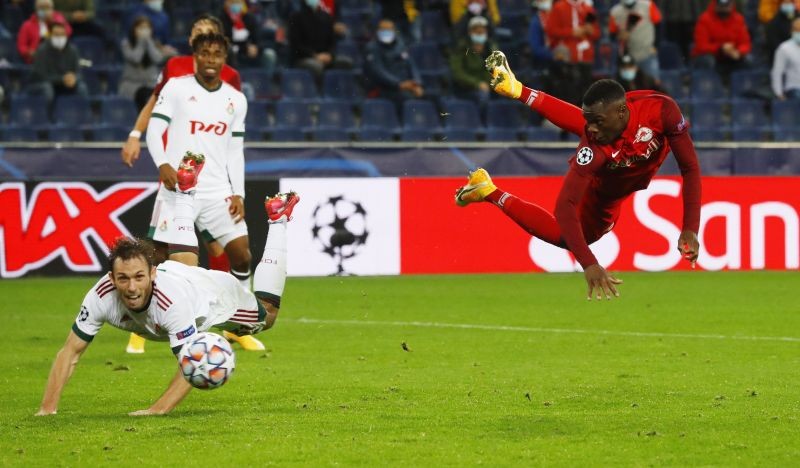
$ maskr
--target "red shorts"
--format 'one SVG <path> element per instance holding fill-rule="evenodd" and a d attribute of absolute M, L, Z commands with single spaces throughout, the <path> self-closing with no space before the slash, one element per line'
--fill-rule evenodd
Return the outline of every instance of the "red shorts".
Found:
<path fill-rule="evenodd" d="M 599 197 L 595 191 L 588 189 L 578 208 L 579 216 L 585 240 L 589 244 L 595 242 L 612 229 L 620 216 L 621 206 L 625 198 L 610 200 Z"/>

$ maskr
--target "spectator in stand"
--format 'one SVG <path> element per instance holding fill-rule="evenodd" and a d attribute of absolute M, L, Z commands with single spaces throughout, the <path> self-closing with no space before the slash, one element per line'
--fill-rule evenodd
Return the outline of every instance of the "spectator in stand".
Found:
<path fill-rule="evenodd" d="M 547 22 L 552 6 L 552 0 L 535 0 L 532 2 L 533 12 L 529 26 L 528 35 L 528 41 L 533 59 L 538 68 L 544 69 L 552 64 L 553 60 L 553 53 L 550 47 L 546 30 Z"/>
<path fill-rule="evenodd" d="M 559 0 L 553 4 L 547 25 L 547 31 L 558 67 L 553 68 L 555 72 L 551 78 L 560 85 L 554 89 L 554 96 L 576 105 L 580 105 L 583 93 L 592 81 L 592 68 L 594 60 L 595 49 L 594 42 L 600 38 L 600 29 L 597 19 L 596 12 L 589 1 L 583 0 Z"/>
<path fill-rule="evenodd" d="M 489 83 L 491 77 L 486 71 L 485 59 L 497 48 L 494 43 L 489 41 L 489 22 L 485 17 L 477 16 L 470 19 L 468 26 L 468 35 L 457 43 L 450 53 L 449 63 L 456 95 L 468 99 L 474 99 L 483 104 L 488 101 L 491 94 Z"/>
<path fill-rule="evenodd" d="M 230 40 L 232 52 L 229 56 L 229 64 L 234 67 L 256 67 L 265 69 L 269 73 L 273 72 L 277 57 L 274 50 L 267 48 L 262 48 L 259 39 L 259 30 L 256 17 L 248 11 L 248 6 L 244 0 L 226 0 L 220 18 L 223 25 L 224 35 Z"/>
<path fill-rule="evenodd" d="M 782 100 L 789 99 L 795 99 L 800 100 L 800 17 L 796 17 L 792 23 L 792 31 L 791 38 L 783 42 L 776 51 L 775 58 L 771 72 L 771 78 L 773 91 L 778 99 Z"/>
<path fill-rule="evenodd" d="M 664 28 L 665 38 L 670 41 L 678 45 L 682 53 L 684 60 L 688 62 L 690 55 L 690 46 L 693 41 L 694 31 L 697 20 L 706 7 L 708 0 L 684 0 L 676 1 L 664 0 L 663 6 Z"/>
<path fill-rule="evenodd" d="M 72 32 L 73 36 L 96 36 L 105 40 L 106 36 L 104 29 L 95 20 L 95 11 L 94 0 L 54 0 L 56 9 L 64 14 L 72 28 Z"/>
<path fill-rule="evenodd" d="M 395 24 L 396 28 L 403 36 L 406 43 L 416 43 L 421 41 L 421 21 L 418 21 L 419 17 L 419 11 L 416 0 L 404 0 L 400 1 L 394 0 L 379 0 L 378 2 L 381 6 L 381 14 L 383 18 L 390 20 Z"/>
<path fill-rule="evenodd" d="M 620 58 L 616 80 L 624 87 L 626 91 L 645 90 L 650 90 L 661 91 L 660 86 L 653 77 L 649 75 L 638 66 L 637 62 L 632 55 L 626 54 Z"/>
<path fill-rule="evenodd" d="M 41 40 L 49 37 L 51 25 L 56 22 L 61 24 L 65 27 L 67 36 L 71 35 L 72 30 L 63 14 L 54 10 L 54 6 L 52 0 L 36 0 L 35 5 L 35 12 L 21 25 L 17 38 L 17 47 L 20 57 L 24 62 L 29 64 L 33 62 L 33 57 L 39 46 Z"/>
<path fill-rule="evenodd" d="M 621 52 L 630 54 L 636 62 L 639 69 L 656 80 L 660 78 L 658 56 L 656 46 L 656 25 L 662 21 L 661 12 L 652 0 L 624 0 L 612 7 L 609 13 L 609 30 L 619 43 Z"/>
<path fill-rule="evenodd" d="M 129 31 L 134 18 L 141 16 L 147 16 L 152 25 L 153 31 L 153 36 L 162 49 L 162 53 L 164 53 L 163 47 L 167 46 L 171 39 L 171 27 L 169 15 L 164 12 L 164 0 L 143 0 L 140 4 L 132 6 L 126 14 L 127 21 L 126 28 Z M 166 55 L 174 55 L 178 52 L 174 52 Z"/>
<path fill-rule="evenodd" d="M 767 23 L 771 21 L 780 10 L 780 6 L 783 2 L 783 0 L 759 0 L 758 9 L 758 17 L 760 22 Z M 798 11 L 800 11 L 800 0 L 794 0 L 795 6 Z"/>
<path fill-rule="evenodd" d="M 424 89 L 419 71 L 402 39 L 398 35 L 394 24 L 391 20 L 384 18 L 378 24 L 375 37 L 366 47 L 366 57 L 364 69 L 367 78 L 374 88 L 370 91 L 370 95 L 392 100 L 399 106 L 405 98 L 420 98 L 424 96 Z"/>
<path fill-rule="evenodd" d="M 721 75 L 728 76 L 732 70 L 744 67 L 749 67 L 751 63 L 750 53 L 752 48 L 751 39 L 743 16 L 736 10 L 732 0 L 710 0 L 708 7 L 700 17 L 695 28 L 695 44 L 692 53 L 696 67 L 705 68 L 716 68 Z"/>
<path fill-rule="evenodd" d="M 157 46 L 152 36 L 152 26 L 147 16 L 141 16 L 135 19 L 127 36 L 122 42 L 121 48 L 124 61 L 124 65 L 120 80 L 118 94 L 133 100 L 136 104 L 140 111 L 147 102 L 156 84 L 160 66 L 165 58 Z"/>
<path fill-rule="evenodd" d="M 319 7 L 319 0 L 304 0 L 304 4 L 300 10 L 292 14 L 288 22 L 289 34 L 290 64 L 295 67 L 307 68 L 313 72 L 317 78 L 321 78 L 322 73 L 328 68 L 344 68 L 353 65 L 343 59 L 337 59 L 334 54 L 336 39 L 333 17 Z"/>
<path fill-rule="evenodd" d="M 497 5 L 497 0 L 450 0 L 450 9 L 451 33 L 455 41 L 458 42 L 464 38 L 468 33 L 468 29 L 469 21 L 475 17 L 481 17 L 490 19 L 488 28 L 490 33 L 500 24 L 501 20 L 499 9 Z"/>
<path fill-rule="evenodd" d="M 769 56 L 770 62 L 773 61 L 775 52 L 779 45 L 791 37 L 792 31 L 792 22 L 797 16 L 797 10 L 793 0 L 783 0 L 780 4 L 778 13 L 765 25 L 766 47 L 766 51 Z"/>
<path fill-rule="evenodd" d="M 51 23 L 47 41 L 43 41 L 34 55 L 30 79 L 30 83 L 27 88 L 28 93 L 34 95 L 43 95 L 50 103 L 58 95 L 73 95 L 88 96 L 88 91 L 84 82 L 80 79 L 79 60 L 78 50 L 68 42 L 67 25 L 56 21 Z"/>

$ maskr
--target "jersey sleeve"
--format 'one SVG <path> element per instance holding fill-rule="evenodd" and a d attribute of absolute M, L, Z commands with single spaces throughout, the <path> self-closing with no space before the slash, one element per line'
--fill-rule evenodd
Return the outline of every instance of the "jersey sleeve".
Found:
<path fill-rule="evenodd" d="M 676 102 L 670 98 L 665 97 L 661 109 L 661 117 L 663 132 L 667 138 L 673 137 L 687 132 L 689 126 Z"/>
<path fill-rule="evenodd" d="M 241 77 L 238 71 L 232 68 L 231 69 L 231 76 L 229 80 L 228 79 L 229 84 L 235 88 L 236 90 L 241 92 L 242 85 L 241 81 Z"/>
<path fill-rule="evenodd" d="M 155 97 L 159 97 L 162 90 L 171 77 L 171 64 L 175 63 L 170 58 L 166 63 L 157 78 L 157 81 L 153 90 L 153 94 Z"/>
<path fill-rule="evenodd" d="M 663 130 L 681 172 L 683 180 L 682 190 L 683 206 L 683 229 L 697 233 L 699 231 L 702 184 L 700 167 L 696 151 L 688 131 L 688 125 L 677 104 L 671 99 L 665 99 L 661 112 Z"/>
<path fill-rule="evenodd" d="M 170 122 L 174 112 L 176 99 L 178 92 L 178 87 L 174 86 L 174 80 L 166 84 L 159 94 L 152 112 L 151 118 L 160 118 L 164 120 L 168 123 Z"/>
<path fill-rule="evenodd" d="M 87 342 L 91 342 L 96 334 L 99 332 L 103 324 L 106 320 L 106 316 L 103 304 L 101 299 L 98 295 L 97 288 L 104 288 L 100 291 L 107 293 L 106 289 L 113 286 L 103 286 L 101 282 L 97 287 L 90 290 L 86 295 L 82 303 L 75 321 L 72 326 L 72 330 L 78 337 Z"/>
<path fill-rule="evenodd" d="M 175 300 L 162 315 L 163 319 L 162 327 L 167 331 L 172 352 L 176 354 L 180 351 L 183 346 L 197 331 L 193 312 L 190 306 L 192 302 L 187 297 L 182 300 Z"/>

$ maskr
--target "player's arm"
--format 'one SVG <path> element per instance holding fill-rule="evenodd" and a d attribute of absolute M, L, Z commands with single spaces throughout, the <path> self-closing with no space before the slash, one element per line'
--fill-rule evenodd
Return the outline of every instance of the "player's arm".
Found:
<path fill-rule="evenodd" d="M 670 99 L 666 101 L 662 109 L 662 116 L 666 136 L 671 149 L 676 159 L 682 175 L 683 224 L 682 229 L 678 242 L 678 248 L 681 253 L 694 267 L 699 254 L 699 243 L 698 234 L 700 221 L 701 201 L 701 171 L 696 151 L 688 130 L 688 125 L 682 115 L 676 103 Z"/>
<path fill-rule="evenodd" d="M 179 368 L 166 390 L 158 400 L 152 404 L 149 408 L 129 413 L 130 416 L 164 415 L 170 412 L 188 395 L 192 387 L 185 379 L 182 374 Z"/>
<path fill-rule="evenodd" d="M 562 129 L 582 137 L 584 131 L 585 121 L 580 108 L 549 95 L 543 92 L 526 87 L 516 79 L 503 53 L 495 50 L 486 60 L 486 67 L 493 77 L 490 84 L 497 93 L 520 101 Z"/>
<path fill-rule="evenodd" d="M 159 171 L 160 178 L 166 189 L 174 191 L 177 183 L 177 173 L 168 160 L 162 139 L 163 134 L 167 131 L 174 111 L 174 102 L 177 91 L 176 87 L 174 86 L 175 80 L 171 80 L 162 90 L 159 96 L 148 123 L 146 136 L 149 153 Z"/>
<path fill-rule="evenodd" d="M 231 137 L 228 142 L 227 161 L 227 168 L 229 180 L 231 184 L 233 195 L 229 209 L 229 211 L 235 222 L 239 222 L 243 220 L 245 215 L 244 208 L 244 198 L 245 194 L 244 177 L 244 149 L 245 121 L 247 110 L 247 103 L 246 99 L 242 98 L 233 120 Z"/>
<path fill-rule="evenodd" d="M 90 342 L 85 340 L 78 336 L 74 330 L 71 330 L 64 345 L 57 354 L 49 375 L 45 391 L 37 416 L 56 414 L 60 397 L 65 386 L 72 374 L 82 354 L 86 349 Z"/>
<path fill-rule="evenodd" d="M 171 60 L 166 63 L 159 76 L 153 92 L 145 105 L 141 110 L 135 122 L 134 127 L 121 151 L 122 162 L 130 167 L 138 160 L 141 148 L 140 141 L 142 133 L 147 129 L 150 118 L 156 103 L 157 97 L 171 75 L 170 66 Z"/>

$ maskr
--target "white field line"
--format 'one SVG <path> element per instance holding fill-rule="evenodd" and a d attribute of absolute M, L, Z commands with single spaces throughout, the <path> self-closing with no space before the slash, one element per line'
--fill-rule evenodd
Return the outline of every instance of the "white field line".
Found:
<path fill-rule="evenodd" d="M 319 319 L 302 317 L 295 319 L 283 319 L 283 322 L 292 322 L 306 324 L 360 326 L 389 326 L 479 330 L 564 334 L 578 334 L 633 337 L 660 338 L 702 339 L 723 340 L 760 341 L 785 342 L 800 342 L 800 337 L 729 335 L 709 334 L 671 333 L 624 331 L 588 329 L 545 328 L 539 327 L 508 326 L 500 325 L 471 324 L 407 321 L 344 320 Z"/>

